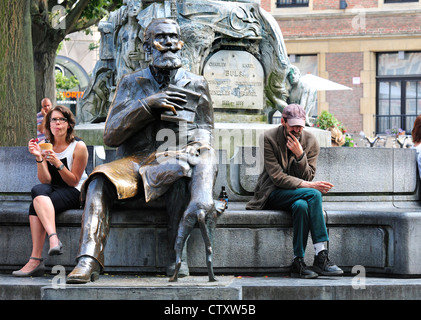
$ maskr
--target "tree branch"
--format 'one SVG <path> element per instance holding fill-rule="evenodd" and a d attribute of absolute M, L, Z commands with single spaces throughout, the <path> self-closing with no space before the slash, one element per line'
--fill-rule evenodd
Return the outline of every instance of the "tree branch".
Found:
<path fill-rule="evenodd" d="M 104 16 L 98 16 L 90 19 L 82 18 L 77 21 L 76 22 L 72 27 L 71 30 L 66 30 L 67 34 L 84 30 L 98 23 L 103 17 Z M 118 6 L 119 6 L 118 1 L 112 1 L 109 6 L 104 9 L 105 11 L 110 12 L 114 11 Z"/>
<path fill-rule="evenodd" d="M 63 3 L 58 4 L 58 0 L 48 0 L 48 8 L 51 13 L 52 8 L 55 6 L 59 5 L 65 8 L 71 8 L 74 4 L 74 3 L 78 1 L 79 0 L 65 0 L 61 2 Z"/>
<path fill-rule="evenodd" d="M 89 0 L 79 0 L 75 6 L 70 10 L 65 19 L 66 26 L 65 33 L 65 34 L 69 34 L 73 32 L 74 32 L 74 28 L 83 12 L 83 11 L 89 3 Z"/>

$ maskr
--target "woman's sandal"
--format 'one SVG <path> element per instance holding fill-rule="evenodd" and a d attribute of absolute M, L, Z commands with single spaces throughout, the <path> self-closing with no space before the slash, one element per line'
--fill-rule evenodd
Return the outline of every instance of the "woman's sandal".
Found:
<path fill-rule="evenodd" d="M 49 249 L 48 254 L 48 255 L 52 256 L 55 255 L 59 255 L 63 254 L 63 246 L 60 240 L 58 245 L 54 247 Z M 55 233 L 51 233 L 53 234 L 48 235 L 48 239 L 53 236 L 56 235 L 57 237 L 57 234 Z"/>
<path fill-rule="evenodd" d="M 30 259 L 40 261 L 39 265 L 35 268 L 32 270 L 28 272 L 24 272 L 20 270 L 12 272 L 12 275 L 18 277 L 38 277 L 43 275 L 44 274 L 45 266 L 42 258 L 30 257 Z"/>

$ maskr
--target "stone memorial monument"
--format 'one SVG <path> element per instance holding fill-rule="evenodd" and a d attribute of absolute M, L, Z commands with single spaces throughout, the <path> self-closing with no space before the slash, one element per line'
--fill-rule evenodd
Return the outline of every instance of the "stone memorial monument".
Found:
<path fill-rule="evenodd" d="M 122 75 L 145 67 L 150 61 L 150 57 L 143 49 L 143 31 L 152 19 L 165 17 L 175 19 L 181 27 L 181 37 L 185 44 L 181 51 L 183 68 L 193 73 L 203 75 L 209 83 L 216 121 L 230 122 L 260 122 L 267 117 L 270 123 L 272 114 L 277 110 L 282 111 L 287 104 L 299 101 L 304 105 L 308 113 L 314 106 L 315 93 L 300 82 L 300 76 L 294 69 L 288 58 L 281 30 L 275 19 L 260 6 L 260 0 L 243 0 L 237 1 L 217 0 L 163 0 L 157 1 L 125 0 L 123 6 L 111 14 L 108 20 L 100 23 L 99 28 L 101 33 L 100 58 L 94 70 L 91 83 L 87 89 L 77 114 L 79 123 L 93 123 L 105 121 L 107 111 L 115 94 L 115 88 Z"/>
<path fill-rule="evenodd" d="M 219 213 L 212 197 L 216 175 L 215 153 L 212 144 L 214 114 L 220 112 L 226 119 L 228 114 L 264 117 L 284 108 L 293 97 L 299 79 L 289 80 L 293 68 L 288 59 L 280 29 L 273 17 L 260 8 L 258 0 L 226 1 L 202 0 L 176 0 L 154 1 L 126 0 L 123 6 L 111 14 L 108 20 L 100 24 L 101 37 L 100 56 L 94 71 L 92 81 L 84 96 L 79 115 L 80 123 L 93 123 L 105 121 L 104 144 L 117 148 L 117 160 L 95 168 L 82 191 L 85 203 L 77 265 L 67 278 L 69 283 L 84 283 L 96 278 L 104 264 L 104 249 L 108 235 L 111 211 L 115 203 L 147 202 L 163 197 L 168 209 L 168 236 L 170 247 L 175 248 L 175 270 L 170 281 L 176 281 L 181 266 L 184 244 L 195 224 L 199 224 L 205 243 L 209 280 L 214 281 L 212 262 L 212 233 Z M 294 96 L 300 97 L 304 89 Z M 130 207 L 142 208 L 132 203 Z"/>
<path fill-rule="evenodd" d="M 220 50 L 211 57 L 205 65 L 203 76 L 208 80 L 211 95 L 215 106 L 226 109 L 263 110 L 264 102 L 264 71 L 259 61 L 251 54 L 245 51 L 240 51 Z"/>

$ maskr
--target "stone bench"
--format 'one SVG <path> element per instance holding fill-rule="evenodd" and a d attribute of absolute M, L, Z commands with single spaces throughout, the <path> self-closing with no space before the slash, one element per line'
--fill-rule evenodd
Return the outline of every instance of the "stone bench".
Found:
<path fill-rule="evenodd" d="M 330 238 L 329 247 L 331 259 L 347 271 L 358 265 L 364 266 L 367 272 L 400 275 L 421 275 L 421 249 L 418 244 L 421 239 L 421 207 L 419 189 L 419 182 L 415 149 L 375 148 L 321 148 L 315 180 L 324 180 L 332 182 L 335 186 L 324 198 L 324 210 Z M 292 252 L 291 243 L 292 230 L 288 228 L 291 222 L 288 213 L 265 211 L 256 212 L 256 215 L 263 214 L 262 221 L 272 218 L 272 223 L 262 223 L 260 228 L 255 228 L 254 243 L 264 243 L 262 247 L 267 246 L 266 257 L 270 256 L 273 264 L 278 260 L 283 268 Z M 261 166 L 261 158 L 257 157 L 258 148 L 239 148 L 228 166 L 230 171 L 226 173 L 231 183 L 227 193 L 231 200 L 244 201 L 251 196 L 258 177 L 256 170 Z M 306 253 L 306 264 L 312 264 L 313 248 Z M 248 211 L 241 211 L 242 206 L 235 214 L 243 217 L 249 215 Z M 259 237 L 259 231 L 269 238 L 264 239 Z M 279 249 L 283 244 L 287 250 Z M 273 236 L 267 236 L 271 231 Z M 248 243 L 247 250 L 252 243 Z"/>
<path fill-rule="evenodd" d="M 421 236 L 421 212 L 415 150 L 375 148 L 321 148 L 316 179 L 331 181 L 335 186 L 324 200 L 326 220 L 331 240 L 329 244 L 330 257 L 348 272 L 356 265 L 364 266 L 367 272 L 382 274 L 413 276 L 421 274 L 421 249 L 418 244 Z M 230 200 L 228 208 L 218 221 L 214 246 L 214 267 L 216 273 L 245 274 L 283 273 L 288 272 L 292 257 L 292 224 L 289 212 L 272 210 L 252 211 L 245 210 L 245 204 L 251 197 L 262 163 L 256 147 L 237 148 L 234 157 L 227 159 L 225 150 L 219 152 L 219 171 L 214 193 L 216 198 L 222 185 L 226 187 Z M 31 240 L 27 213 L 30 199 L 29 192 L 32 186 L 37 183 L 35 162 L 25 147 L 1 147 L 0 152 L 0 179 L 5 182 L 0 187 L 0 271 L 14 270 L 25 264 L 31 252 Z M 110 235 L 105 252 L 106 272 L 153 272 L 163 273 L 168 262 L 166 230 L 167 220 L 165 210 L 158 205 L 152 204 L 136 212 L 132 210 L 117 210 L 113 213 Z M 56 220 L 58 232 L 65 247 L 65 253 L 61 256 L 47 258 L 46 266 L 62 265 L 68 270 L 74 268 L 79 240 L 82 210 L 69 210 L 57 216 Z M 200 232 L 197 228 L 192 233 L 187 245 L 189 267 L 192 273 L 206 273 L 203 243 Z M 104 152 L 99 148 L 89 147 L 90 155 L 89 172 L 96 165 L 104 161 Z M 307 264 L 312 264 L 313 249 L 310 240 L 306 256 Z M 111 151 L 107 151 L 106 159 L 113 158 Z"/>

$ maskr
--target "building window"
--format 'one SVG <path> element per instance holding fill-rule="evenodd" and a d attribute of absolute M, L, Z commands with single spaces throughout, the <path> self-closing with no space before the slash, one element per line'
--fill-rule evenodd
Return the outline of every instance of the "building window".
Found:
<path fill-rule="evenodd" d="M 384 0 L 385 5 L 387 3 L 398 3 L 413 2 L 419 2 L 419 0 Z"/>
<path fill-rule="evenodd" d="M 421 52 L 402 52 L 395 53 L 382 53 L 377 55 L 377 101 L 376 130 L 377 134 L 383 134 L 393 129 L 403 129 L 408 135 L 412 130 L 414 121 L 417 115 L 421 114 Z"/>
<path fill-rule="evenodd" d="M 276 2 L 276 6 L 279 8 L 288 7 L 308 7 L 309 3 L 309 0 L 277 0 Z"/>

